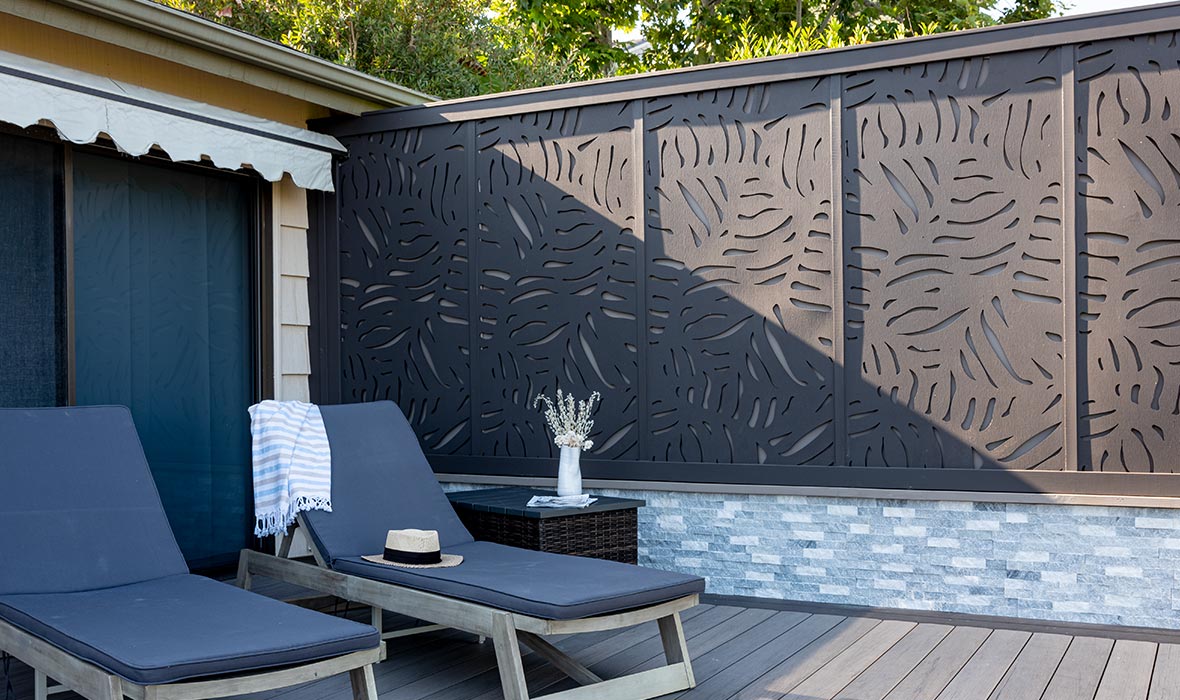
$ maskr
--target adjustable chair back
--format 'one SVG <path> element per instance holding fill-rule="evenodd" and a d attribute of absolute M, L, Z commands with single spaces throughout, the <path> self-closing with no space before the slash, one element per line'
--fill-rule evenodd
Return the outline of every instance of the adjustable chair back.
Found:
<path fill-rule="evenodd" d="M 438 530 L 441 548 L 472 542 L 473 538 L 459 519 L 437 480 L 419 445 L 418 439 L 398 406 L 389 400 L 366 404 L 321 406 L 321 414 L 331 444 L 333 469 L 332 490 L 333 512 L 311 511 L 302 514 L 314 543 L 329 564 L 338 559 L 372 554 L 383 550 L 386 532 L 391 529 L 417 528 Z"/>
<path fill-rule="evenodd" d="M 109 406 L 60 409 L 0 409 L 0 533 L 0 595 L 27 593 L 57 593 L 108 588 L 189 572 L 162 506 L 128 408 Z"/>

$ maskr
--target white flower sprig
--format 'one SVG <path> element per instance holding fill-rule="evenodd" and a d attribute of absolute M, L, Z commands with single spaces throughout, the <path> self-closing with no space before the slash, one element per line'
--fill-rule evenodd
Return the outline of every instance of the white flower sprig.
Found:
<path fill-rule="evenodd" d="M 560 447 L 571 447 L 589 450 L 593 447 L 593 441 L 587 439 L 594 423 L 591 416 L 600 397 L 599 392 L 593 392 L 587 401 L 576 401 L 572 394 L 564 394 L 560 388 L 556 392 L 556 402 L 552 401 L 545 395 L 537 395 L 532 405 L 535 409 L 541 403 L 545 404 L 544 416 L 554 435 L 554 443 Z"/>

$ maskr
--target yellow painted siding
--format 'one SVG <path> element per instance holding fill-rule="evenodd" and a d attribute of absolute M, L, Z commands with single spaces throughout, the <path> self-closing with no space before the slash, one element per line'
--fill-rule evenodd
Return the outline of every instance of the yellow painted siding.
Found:
<path fill-rule="evenodd" d="M 21 55 L 201 102 L 299 127 L 305 127 L 308 119 L 329 116 L 327 108 L 275 92 L 118 46 L 10 15 L 0 15 L 0 50 Z"/>

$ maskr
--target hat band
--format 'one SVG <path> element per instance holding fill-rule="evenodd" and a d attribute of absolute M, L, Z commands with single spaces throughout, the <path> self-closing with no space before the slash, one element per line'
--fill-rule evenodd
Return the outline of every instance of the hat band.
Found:
<path fill-rule="evenodd" d="M 430 552 L 410 552 L 386 547 L 383 554 L 383 558 L 388 561 L 405 564 L 436 564 L 441 563 L 441 552 L 437 550 Z"/>

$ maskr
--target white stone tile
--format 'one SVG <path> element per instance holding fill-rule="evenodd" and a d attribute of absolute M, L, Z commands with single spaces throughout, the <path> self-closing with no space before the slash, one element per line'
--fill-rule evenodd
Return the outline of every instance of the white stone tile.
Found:
<path fill-rule="evenodd" d="M 1128 565 L 1114 565 L 1105 567 L 1104 574 L 1111 577 L 1128 578 L 1142 578 L 1143 574 L 1142 569 L 1139 567 Z"/>
<path fill-rule="evenodd" d="M 927 528 L 923 526 L 905 525 L 901 525 L 893 527 L 893 535 L 901 537 L 925 537 L 927 534 Z"/>

